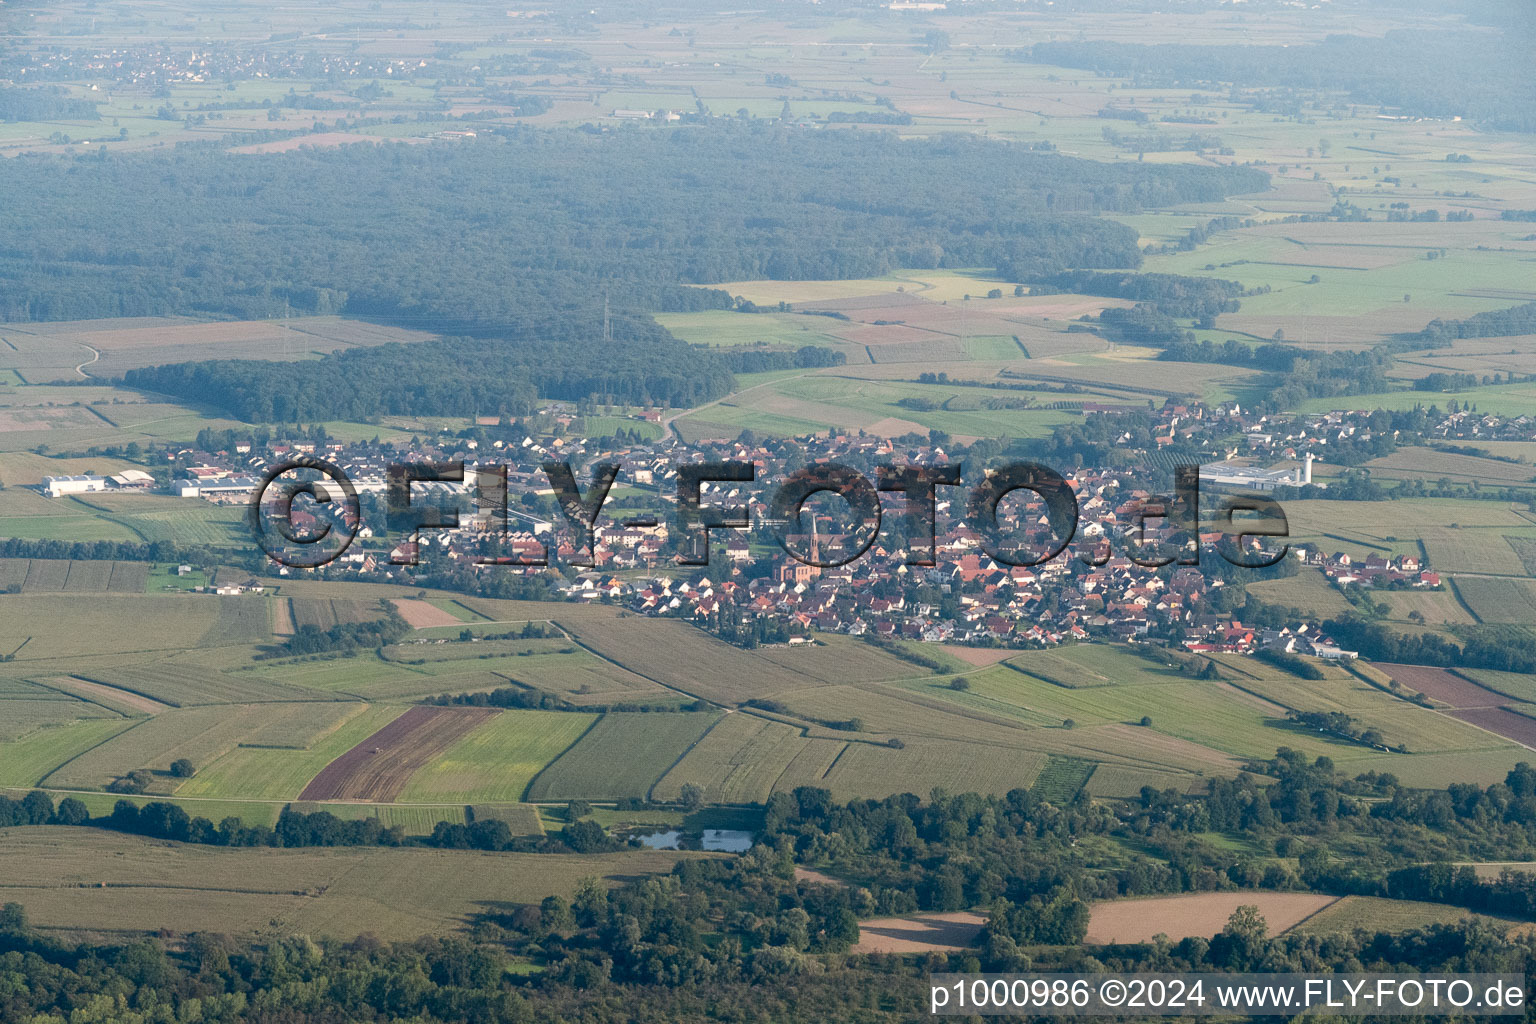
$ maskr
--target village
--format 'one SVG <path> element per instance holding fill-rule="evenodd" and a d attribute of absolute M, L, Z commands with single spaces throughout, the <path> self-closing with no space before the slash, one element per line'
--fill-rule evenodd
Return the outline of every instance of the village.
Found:
<path fill-rule="evenodd" d="M 1168 449 L 1199 453 L 1201 493 L 1308 494 L 1327 485 L 1312 480 L 1314 462 L 1351 443 L 1369 442 L 1373 428 L 1366 414 L 1337 411 L 1283 423 L 1228 405 L 1169 404 L 1144 423 L 1111 406 L 1086 415 L 1135 456 L 1116 467 L 1081 466 L 1064 473 L 1080 512 L 1074 535 L 1059 554 L 1029 566 L 989 546 L 963 518 L 966 487 L 936 488 L 934 547 L 890 529 L 870 538 L 828 511 L 804 515 L 794 532 L 771 517 L 771 482 L 808 465 L 839 462 L 873 476 L 877 464 L 943 465 L 981 452 L 934 437 L 887 438 L 840 433 L 784 441 L 749 436 L 686 445 L 676 439 L 586 439 L 571 431 L 582 419 L 564 405 L 552 405 L 526 434 L 505 423 L 420 440 L 413 446 L 201 437 L 202 447 L 164 451 L 165 472 L 48 478 L 40 489 L 52 497 L 105 491 L 159 493 L 223 505 L 247 505 L 269 467 L 304 456 L 331 462 L 347 475 L 360 497 L 357 543 L 323 569 L 271 568 L 276 573 L 399 582 L 446 567 L 472 579 L 498 573 L 545 577 L 565 600 L 617 604 L 640 614 L 682 618 L 743 643 L 803 642 L 817 633 L 1014 648 L 1045 647 L 1097 639 L 1150 642 L 1205 652 L 1253 653 L 1270 647 L 1328 658 L 1346 657 L 1313 622 L 1290 629 L 1263 629 L 1234 620 L 1223 592 L 1232 568 L 1216 552 L 1232 539 L 1209 527 L 1192 537 L 1169 518 L 1142 512 L 1173 490 L 1162 456 Z M 1247 535 L 1238 557 L 1282 575 L 1315 568 L 1337 588 L 1440 588 L 1440 577 L 1416 555 L 1356 557 L 1310 544 Z M 756 469 L 754 483 L 704 482 L 701 505 L 744 510 L 750 529 L 713 529 L 707 565 L 680 566 L 676 518 L 678 465 L 699 461 L 749 463 Z M 392 537 L 385 527 L 388 469 L 401 463 L 463 464 L 461 480 L 412 483 L 412 506 L 458 510 L 459 528 Z M 588 544 L 567 527 L 542 464 L 552 460 L 581 468 L 605 461 L 620 468 Z M 1037 495 L 999 505 L 998 528 L 1038 555 L 1063 547 Z M 475 501 L 476 469 L 494 465 L 508 480 L 505 506 Z M 294 507 L 294 526 L 308 527 L 325 509 Z M 887 501 L 886 525 L 901 523 L 902 498 Z M 1150 434 L 1151 449 L 1129 448 Z"/>

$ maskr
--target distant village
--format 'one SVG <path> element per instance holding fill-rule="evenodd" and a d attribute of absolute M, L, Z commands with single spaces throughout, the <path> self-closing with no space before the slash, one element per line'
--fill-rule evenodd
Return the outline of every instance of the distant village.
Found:
<path fill-rule="evenodd" d="M 1062 468 L 1080 508 L 1076 535 L 1063 554 L 1035 566 L 1013 566 L 987 555 L 980 535 L 960 520 L 967 488 L 939 488 L 932 565 L 913 565 L 908 546 L 881 535 L 847 564 L 819 567 L 786 555 L 769 527 L 772 484 L 800 465 L 839 461 L 873 476 L 876 464 L 942 464 L 957 458 L 939 439 L 834 433 L 784 441 L 742 437 L 685 444 L 674 438 L 598 442 L 568 431 L 583 419 L 558 403 L 540 416 L 541 430 L 488 440 L 445 433 L 406 445 L 322 441 L 216 444 L 163 451 L 169 475 L 130 470 L 113 475 L 49 477 L 39 489 L 52 497 L 103 492 L 168 494 L 190 501 L 245 506 L 268 467 L 303 454 L 330 461 L 348 474 L 363 503 L 357 544 L 322 570 L 274 568 L 276 576 L 308 571 L 327 577 L 413 583 L 420 567 L 549 576 L 565 600 L 618 604 L 640 614 L 683 618 L 735 640 L 804 643 L 819 632 L 916 641 L 1026 648 L 1102 639 L 1156 642 L 1197 651 L 1252 653 L 1271 648 L 1325 658 L 1349 658 L 1313 622 L 1291 629 L 1262 629 L 1236 620 L 1222 591 L 1228 584 L 1214 549 L 1222 534 L 1177 538 L 1171 520 L 1141 516 L 1143 504 L 1154 499 L 1141 469 Z M 1313 465 L 1371 430 L 1367 413 L 1332 412 L 1289 422 L 1284 430 L 1232 403 L 1213 407 L 1169 402 L 1154 418 L 1148 461 L 1174 442 L 1214 456 L 1200 468 L 1201 492 L 1318 493 Z M 758 484 L 705 484 L 704 505 L 747 505 L 753 530 L 716 529 L 708 566 L 679 566 L 674 516 L 678 465 L 699 460 L 753 462 Z M 1307 543 L 1287 543 L 1288 572 L 1313 567 L 1340 589 L 1382 587 L 1439 588 L 1441 577 L 1415 555 L 1359 557 Z M 413 483 L 412 504 L 461 509 L 458 530 L 423 530 L 416 540 L 389 536 L 382 527 L 387 468 L 400 462 L 465 463 L 465 482 Z M 583 467 L 600 460 L 621 468 L 589 549 L 566 528 L 540 464 L 550 460 L 569 462 L 586 487 Z M 832 517 L 807 516 L 788 539 L 823 563 L 842 561 L 864 541 L 841 532 Z M 1047 548 L 1051 530 L 1043 502 L 1019 500 L 1000 508 L 999 526 L 1015 538 Z M 1455 412 L 1434 428 L 1448 438 L 1532 430 L 1533 424 Z M 472 507 L 476 465 L 505 466 L 509 497 L 505 511 Z M 1129 557 L 1139 551 L 1161 551 L 1186 563 L 1198 549 L 1199 563 L 1147 568 Z M 494 533 L 499 556 L 526 563 L 543 560 L 556 567 L 479 564 Z M 1244 548 L 1258 561 L 1279 557 L 1280 548 L 1248 536 Z M 659 411 L 634 414 L 637 426 L 660 421 Z M 1123 407 L 1086 413 L 1114 417 Z M 296 528 L 308 514 L 294 509 Z"/>

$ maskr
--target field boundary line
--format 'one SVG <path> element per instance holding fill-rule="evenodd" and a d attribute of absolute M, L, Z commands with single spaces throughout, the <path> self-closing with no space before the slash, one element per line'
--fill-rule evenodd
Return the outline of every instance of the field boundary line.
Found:
<path fill-rule="evenodd" d="M 1324 911 L 1329 909 L 1340 903 L 1346 897 L 1338 896 L 1328 903 L 1318 908 L 1294 923 L 1279 934 L 1286 934 L 1294 930 Z"/>
<path fill-rule="evenodd" d="M 842 748 L 824 771 L 820 777 L 822 781 L 827 780 L 833 770 L 850 747 L 851 743 L 844 741 Z"/>
<path fill-rule="evenodd" d="M 693 741 L 686 748 L 668 767 L 659 774 L 647 788 L 645 798 L 647 802 L 653 802 L 654 789 L 666 776 L 676 769 L 689 754 L 717 727 L 723 722 L 732 711 L 725 711 L 705 730 Z"/>
<path fill-rule="evenodd" d="M 533 804 L 529 797 L 534 786 L 541 777 L 545 773 L 589 735 L 596 726 L 608 716 L 609 712 L 605 712 L 594 716 L 588 727 L 563 750 L 551 759 L 530 778 L 522 793 L 519 803 Z M 559 806 L 561 802 L 555 802 L 552 806 Z"/>
<path fill-rule="evenodd" d="M 1468 675 L 1459 668 L 1455 667 L 1448 667 L 1445 671 L 1474 685 L 1521 704 L 1531 704 L 1527 700 L 1506 692 L 1491 684 Z"/>
<path fill-rule="evenodd" d="M 1454 576 L 1448 575 L 1447 580 L 1450 586 L 1450 591 L 1461 608 L 1468 613 L 1477 624 L 1485 624 L 1482 618 L 1474 610 L 1461 592 Z"/>
<path fill-rule="evenodd" d="M 140 726 L 152 720 L 152 718 L 132 719 L 124 718 L 125 722 L 131 723 L 124 728 L 113 733 L 99 742 L 84 750 L 51 769 L 36 782 L 32 788 L 43 788 L 47 780 L 76 760 Z"/>
<path fill-rule="evenodd" d="M 93 405 L 86 404 L 84 408 L 110 426 L 116 429 L 123 429 L 120 425 L 113 421 Z"/>

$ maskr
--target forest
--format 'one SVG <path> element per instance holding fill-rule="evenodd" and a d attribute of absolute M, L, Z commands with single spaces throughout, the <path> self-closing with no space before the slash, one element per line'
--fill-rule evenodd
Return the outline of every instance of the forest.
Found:
<path fill-rule="evenodd" d="M 1522 16 L 1514 14 L 1498 33 L 1473 30 L 1446 31 L 1394 30 L 1379 38 L 1336 34 L 1319 43 L 1304 45 L 1238 45 L 1138 44 L 1103 41 L 1044 42 L 1031 47 L 1026 58 L 1038 63 L 1077 68 L 1132 79 L 1139 88 L 1229 83 L 1240 88 L 1343 91 L 1355 102 L 1374 104 L 1425 117 L 1465 117 L 1497 130 L 1530 131 L 1536 128 L 1536 80 L 1529 75 L 1531 24 L 1528 11 Z"/>
<path fill-rule="evenodd" d="M 603 401 L 642 405 L 692 406 L 727 393 L 733 381 L 723 355 L 682 343 L 648 317 L 615 322 L 611 341 L 604 342 L 601 325 L 562 319 L 500 331 L 495 338 L 452 338 L 406 346 L 398 344 L 350 350 L 299 363 L 235 360 L 202 361 L 127 371 L 124 382 L 130 386 L 220 407 L 251 423 L 344 419 L 365 421 L 388 414 L 524 417 L 538 407 L 540 397 L 579 401 L 596 395 Z"/>
<path fill-rule="evenodd" d="M 1211 318 L 1223 312 L 1236 312 L 1239 308 L 1239 299 L 1247 292 L 1239 282 L 1221 279 L 1158 273 L 1111 273 L 1079 270 L 1062 272 L 1042 278 L 1039 282 L 1058 291 L 1121 298 L 1148 303 L 1170 317 Z"/>
<path fill-rule="evenodd" d="M 66 90 L 56 87 L 34 88 L 0 87 L 0 121 L 95 120 L 100 120 L 96 104 L 88 100 L 71 97 Z"/>
<path fill-rule="evenodd" d="M 0 163 L 0 194 L 30 198 L 0 206 L 0 319 L 35 320 L 174 314 L 274 317 L 293 312 L 385 317 L 450 333 L 492 331 L 566 315 L 600 321 L 605 289 L 618 310 L 724 308 L 725 293 L 685 286 L 751 279 L 816 279 L 876 276 L 899 267 L 1008 267 L 1011 274 L 1037 276 L 1071 267 L 1132 268 L 1141 261 L 1134 230 L 1090 214 L 1222 199 L 1266 187 L 1267 175 L 1249 168 L 1106 164 L 965 136 L 908 142 L 877 130 L 822 131 L 755 123 L 725 122 L 676 130 L 509 128 L 505 134 L 448 146 L 358 145 L 281 154 L 229 154 L 211 145 L 185 145 L 167 154 L 22 157 Z"/>

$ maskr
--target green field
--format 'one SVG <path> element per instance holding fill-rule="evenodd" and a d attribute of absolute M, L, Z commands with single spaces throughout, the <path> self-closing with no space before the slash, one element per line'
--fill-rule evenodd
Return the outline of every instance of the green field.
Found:
<path fill-rule="evenodd" d="M 789 766 L 813 741 L 803 736 L 801 730 L 789 725 L 744 714 L 733 714 L 725 717 L 670 771 L 654 786 L 653 797 L 659 800 L 677 800 L 683 786 L 691 783 L 703 787 L 707 801 L 726 803 L 765 803 Z"/>
<path fill-rule="evenodd" d="M 17 740 L 0 744 L 0 787 L 32 787 L 61 766 L 105 743 L 135 723 L 120 719 L 83 720 L 35 731 Z"/>
<path fill-rule="evenodd" d="M 1498 624 L 1529 625 L 1536 622 L 1536 580 L 1522 579 L 1500 579 L 1476 577 L 1460 577 L 1454 583 L 1461 598 L 1481 622 Z M 1509 568 L 1507 561 L 1501 568 Z"/>
<path fill-rule="evenodd" d="M 720 719 L 716 715 L 681 713 L 614 713 L 603 716 L 581 739 L 537 776 L 529 788 L 527 799 L 535 801 L 581 799 L 647 798 L 653 785 Z"/>
<path fill-rule="evenodd" d="M 303 750 L 268 748 L 240 747 L 225 754 L 175 790 L 177 796 L 222 799 L 294 800 L 313 777 L 329 763 L 402 714 L 406 708 L 396 705 L 371 705 Z"/>
<path fill-rule="evenodd" d="M 398 798 L 402 802 L 452 801 L 472 804 L 520 801 L 534 778 L 582 737 L 598 716 L 570 713 L 506 710 L 493 718 L 437 757 L 432 764 L 413 775 Z"/>

